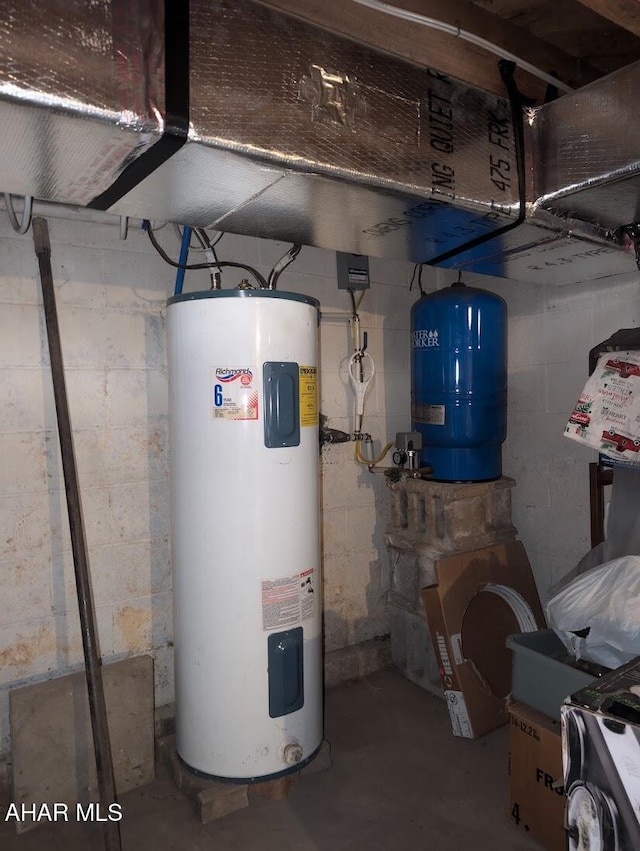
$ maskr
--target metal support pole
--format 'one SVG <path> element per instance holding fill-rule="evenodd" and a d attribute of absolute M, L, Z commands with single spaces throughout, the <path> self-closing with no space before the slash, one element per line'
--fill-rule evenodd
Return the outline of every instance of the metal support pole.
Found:
<path fill-rule="evenodd" d="M 89 572 L 88 557 L 65 379 L 51 263 L 51 250 L 47 222 L 42 218 L 34 218 L 33 223 L 33 239 L 39 266 L 55 403 L 71 538 L 85 665 L 101 810 L 102 817 L 108 816 L 109 805 L 117 801 L 102 676 Z M 119 822 L 106 821 L 103 826 L 105 851 L 122 851 Z"/>

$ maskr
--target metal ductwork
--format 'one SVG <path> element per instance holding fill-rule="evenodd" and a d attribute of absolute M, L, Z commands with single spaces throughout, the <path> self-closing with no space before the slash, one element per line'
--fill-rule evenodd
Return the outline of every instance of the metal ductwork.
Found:
<path fill-rule="evenodd" d="M 633 116 L 632 77 L 640 74 L 640 63 L 531 113 L 526 123 L 524 151 L 517 151 L 510 100 L 474 88 L 434 71 L 388 56 L 249 0 L 193 0 L 188 4 L 167 4 L 172 17 L 164 22 L 161 0 L 54 0 L 46 4 L 13 0 L 0 25 L 3 47 L 0 69 L 0 190 L 57 202 L 84 205 L 125 215 L 177 222 L 376 256 L 439 264 L 525 280 L 560 283 L 604 277 L 634 269 L 633 258 L 607 233 L 635 209 L 632 179 L 627 186 L 625 205 L 609 204 L 612 183 L 634 175 L 630 126 L 616 151 L 616 170 L 607 166 L 605 132 L 623 134 L 623 114 Z M 592 131 L 597 137 L 597 153 L 577 159 Z M 526 196 L 518 180 L 518 154 L 525 156 Z M 467 251 L 468 243 L 486 235 L 488 240 Z"/>

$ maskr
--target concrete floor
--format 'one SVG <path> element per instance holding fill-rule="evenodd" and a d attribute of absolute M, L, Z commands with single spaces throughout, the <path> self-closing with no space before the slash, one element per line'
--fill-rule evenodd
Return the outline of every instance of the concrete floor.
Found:
<path fill-rule="evenodd" d="M 329 690 L 326 703 L 326 735 L 332 746 L 333 768 L 303 777 L 286 801 L 264 801 L 203 827 L 188 802 L 177 791 L 162 768 L 153 784 L 121 797 L 124 816 L 121 823 L 123 851 L 240 851 L 354 851 L 365 848 L 394 851 L 411 848 L 444 851 L 535 851 L 541 847 L 508 821 L 507 734 L 506 727 L 477 742 L 457 739 L 451 735 L 446 705 L 390 670 Z M 100 828 L 69 823 L 48 824 L 18 838 L 11 827 L 0 822 L 0 850 L 5 851 L 43 851 L 54 848 L 69 851 L 99 851 L 103 847 Z"/>

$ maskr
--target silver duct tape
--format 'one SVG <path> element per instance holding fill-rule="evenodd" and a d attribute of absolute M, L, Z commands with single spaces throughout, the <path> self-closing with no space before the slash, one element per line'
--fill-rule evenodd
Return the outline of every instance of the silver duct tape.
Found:
<path fill-rule="evenodd" d="M 607 228 L 613 228 L 638 220 L 640 216 L 638 189 L 640 181 L 640 158 L 637 141 L 640 130 L 640 121 L 637 104 L 640 81 L 640 62 L 636 62 L 586 87 L 533 111 L 530 117 L 528 134 L 532 150 L 534 173 L 534 196 L 539 206 L 563 216 L 569 216 Z"/>
<path fill-rule="evenodd" d="M 235 232 L 303 242 L 329 248 L 424 261 L 516 218 L 519 204 L 511 112 L 505 100 L 373 50 L 247 0 L 192 0 L 190 7 L 191 50 L 190 135 L 187 145 L 115 206 L 114 210 L 197 224 L 211 224 Z"/>
<path fill-rule="evenodd" d="M 0 190 L 30 195 L 49 200 L 85 205 L 114 182 L 126 165 L 152 145 L 162 134 L 164 105 L 164 63 L 163 8 L 162 0 L 51 0 L 44 4 L 29 0 L 11 0 L 3 5 L 0 38 L 3 47 L 0 64 Z"/>

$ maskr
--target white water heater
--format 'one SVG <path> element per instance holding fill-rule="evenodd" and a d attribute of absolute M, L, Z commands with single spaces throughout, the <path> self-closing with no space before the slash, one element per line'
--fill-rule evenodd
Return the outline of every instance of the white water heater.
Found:
<path fill-rule="evenodd" d="M 319 508 L 319 452 L 317 370 L 318 302 L 309 297 L 274 290 L 241 288 L 185 294 L 169 299 L 167 312 L 170 397 L 172 538 L 175 647 L 177 749 L 185 764 L 206 776 L 239 781 L 274 778 L 303 767 L 318 751 L 323 737 L 323 698 Z"/>

